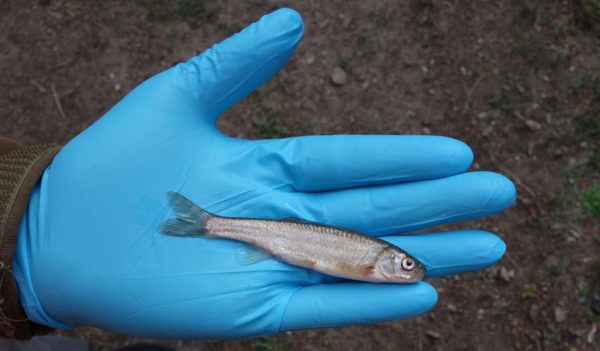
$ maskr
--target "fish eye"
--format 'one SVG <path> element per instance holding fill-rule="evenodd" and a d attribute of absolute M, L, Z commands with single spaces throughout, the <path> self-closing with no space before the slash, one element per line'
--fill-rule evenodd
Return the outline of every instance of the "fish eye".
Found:
<path fill-rule="evenodd" d="M 411 258 L 404 258 L 402 261 L 401 265 L 404 270 L 410 271 L 414 269 L 416 265 L 414 260 Z"/>

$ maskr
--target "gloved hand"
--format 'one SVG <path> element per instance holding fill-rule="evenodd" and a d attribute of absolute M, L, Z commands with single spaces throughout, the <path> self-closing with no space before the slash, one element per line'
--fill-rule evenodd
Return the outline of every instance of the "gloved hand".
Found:
<path fill-rule="evenodd" d="M 60 329 L 88 325 L 128 335 L 173 338 L 231 338 L 257 336 L 304 328 L 331 327 L 406 318 L 428 311 L 437 302 L 436 290 L 426 282 L 411 284 L 377 284 L 345 281 L 270 259 L 250 266 L 240 266 L 234 253 L 246 244 L 218 239 L 168 237 L 156 231 L 160 223 L 172 216 L 165 195 L 169 190 L 180 192 L 207 210 L 225 216 L 271 218 L 296 217 L 381 236 L 411 253 L 427 267 L 429 278 L 486 268 L 502 257 L 506 246 L 497 236 L 477 229 L 397 237 L 400 232 L 490 215 L 509 206 L 516 199 L 513 184 L 501 175 L 485 172 L 464 173 L 472 161 L 472 151 L 460 141 L 437 136 L 351 135 L 315 136 L 253 141 L 230 138 L 216 129 L 218 115 L 266 81 L 283 66 L 297 47 L 303 32 L 303 22 L 295 11 L 281 8 L 205 52 L 142 83 L 98 121 L 67 144 L 48 167 L 33 193 L 19 229 L 14 268 L 23 307 L 31 320 Z"/>

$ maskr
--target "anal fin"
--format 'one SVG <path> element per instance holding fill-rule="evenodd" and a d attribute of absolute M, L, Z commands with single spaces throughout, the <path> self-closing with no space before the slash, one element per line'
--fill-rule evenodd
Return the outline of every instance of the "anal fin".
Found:
<path fill-rule="evenodd" d="M 252 265 L 270 258 L 273 256 L 255 248 L 249 247 L 244 247 L 236 250 L 236 262 L 241 265 L 245 266 Z"/>

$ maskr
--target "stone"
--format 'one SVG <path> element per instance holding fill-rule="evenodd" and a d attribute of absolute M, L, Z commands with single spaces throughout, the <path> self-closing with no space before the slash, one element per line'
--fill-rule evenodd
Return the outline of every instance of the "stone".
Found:
<path fill-rule="evenodd" d="M 513 278 L 515 274 L 514 270 L 510 269 L 505 268 L 507 267 L 501 266 L 498 272 L 498 277 L 502 280 L 508 283 Z"/>
<path fill-rule="evenodd" d="M 536 320 L 540 310 L 540 308 L 538 305 L 534 304 L 532 304 L 529 309 L 528 315 L 531 321 L 533 322 Z"/>
<path fill-rule="evenodd" d="M 333 85 L 340 86 L 341 86 L 347 83 L 348 77 L 347 79 L 347 74 L 341 67 L 337 66 L 332 70 L 331 74 L 330 79 Z"/>
<path fill-rule="evenodd" d="M 439 339 L 441 338 L 441 334 L 437 332 L 431 330 L 427 330 L 425 334 L 429 337 L 433 339 Z"/>
<path fill-rule="evenodd" d="M 554 309 L 554 317 L 556 322 L 559 323 L 563 322 L 566 320 L 567 316 L 567 311 L 561 307 L 560 306 L 556 306 Z"/>
<path fill-rule="evenodd" d="M 529 119 L 525 121 L 525 122 L 528 128 L 533 131 L 537 131 L 541 129 L 541 124 L 531 119 Z"/>

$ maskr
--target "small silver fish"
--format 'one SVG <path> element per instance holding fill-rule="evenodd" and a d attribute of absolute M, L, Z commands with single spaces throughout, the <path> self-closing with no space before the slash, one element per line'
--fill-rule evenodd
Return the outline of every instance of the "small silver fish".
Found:
<path fill-rule="evenodd" d="M 247 265 L 271 256 L 284 262 L 330 275 L 348 279 L 372 282 L 409 283 L 420 281 L 427 271 L 420 263 L 403 250 L 385 241 L 355 232 L 310 222 L 294 220 L 274 220 L 224 217 L 208 213 L 177 192 L 167 192 L 167 199 L 178 217 L 163 222 L 159 229 L 164 234 L 178 236 L 198 236 L 231 239 L 251 244 L 266 254 L 262 257 L 256 255 L 248 260 Z"/>

